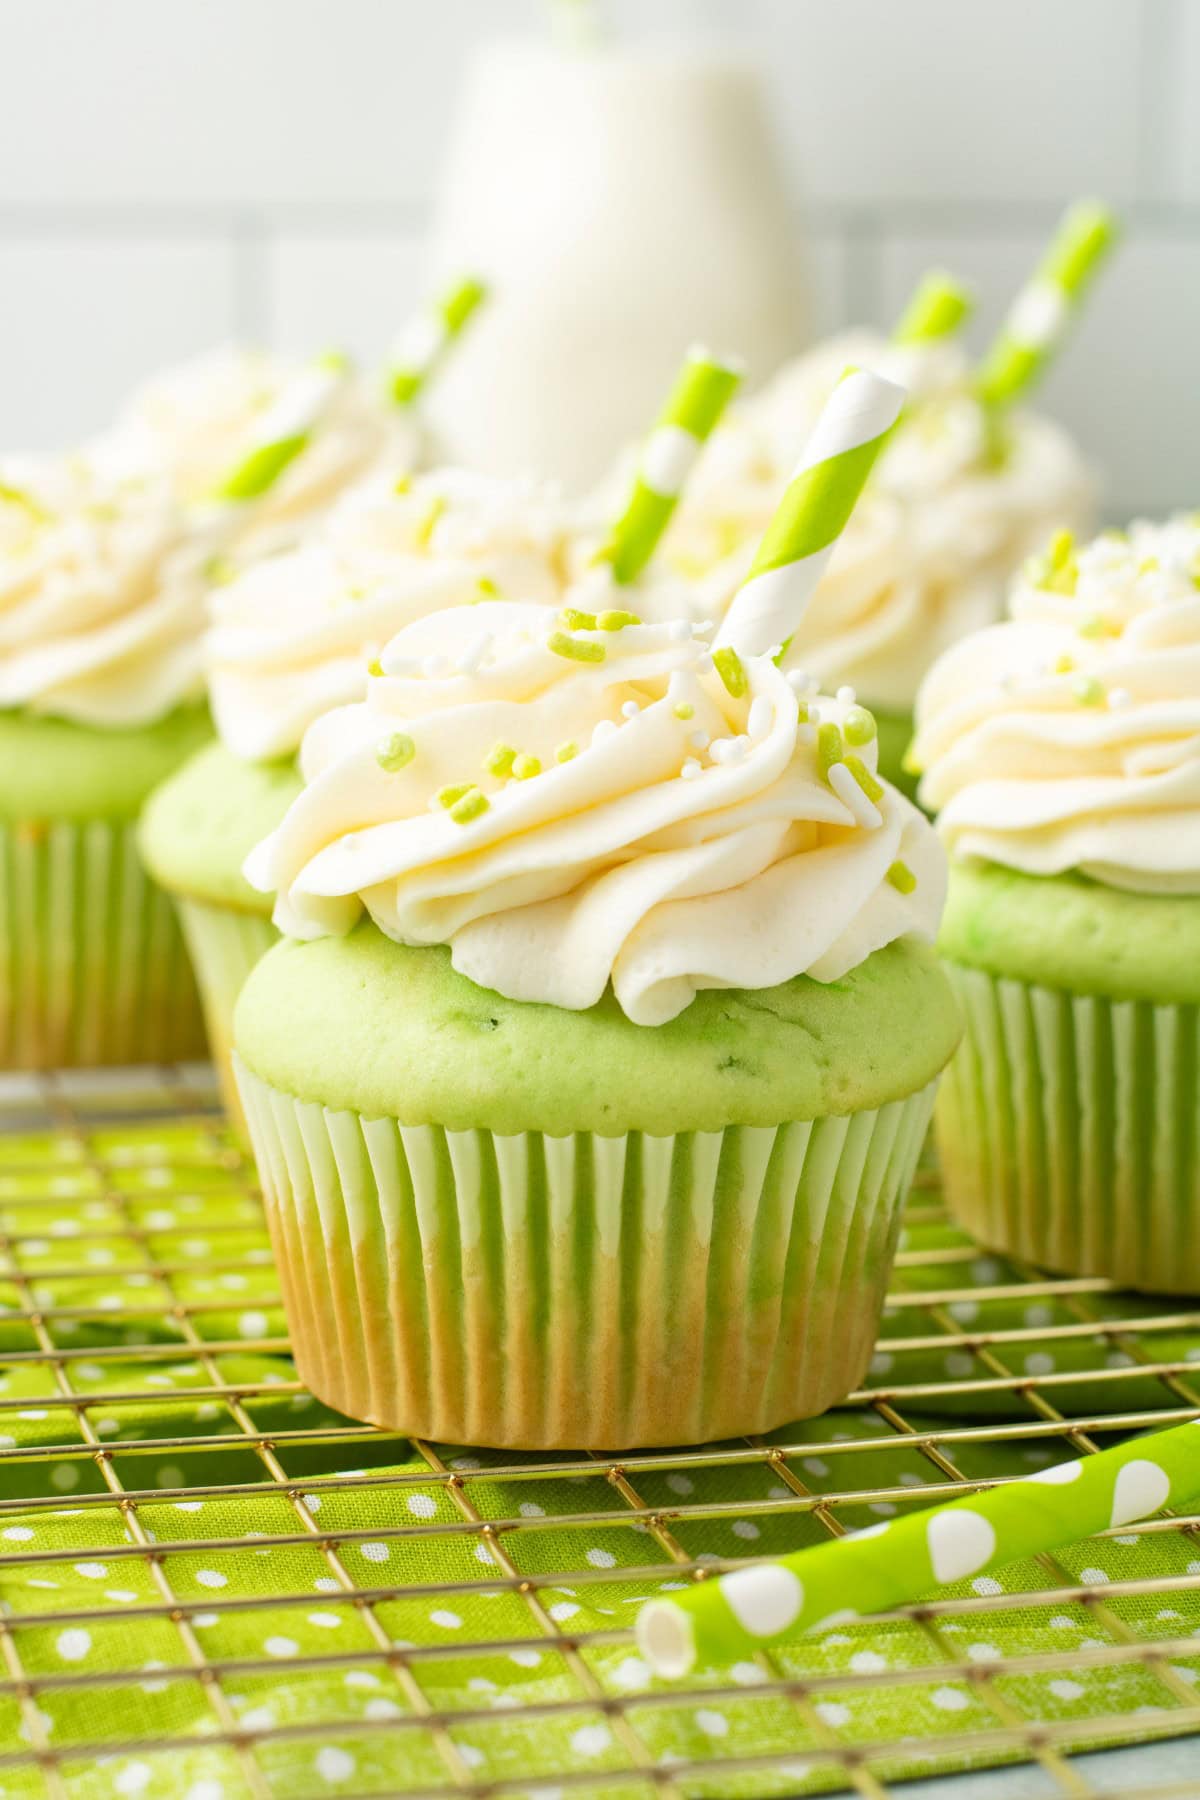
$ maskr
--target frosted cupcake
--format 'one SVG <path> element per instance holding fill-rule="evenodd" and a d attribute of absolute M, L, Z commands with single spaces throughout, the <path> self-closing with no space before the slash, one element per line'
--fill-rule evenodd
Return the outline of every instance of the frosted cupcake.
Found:
<path fill-rule="evenodd" d="M 1085 279 L 1111 238 L 1111 221 L 1096 208 L 1073 211 L 983 364 L 975 370 L 956 337 L 968 309 L 967 296 L 949 277 L 932 276 L 921 286 L 890 342 L 866 331 L 839 337 L 789 366 L 715 435 L 684 501 L 666 551 L 677 567 L 698 577 L 697 606 L 718 619 L 739 585 L 820 406 L 846 365 L 878 368 L 909 388 L 910 402 L 789 649 L 789 657 L 831 686 L 847 683 L 873 708 L 880 726 L 882 768 L 898 781 L 919 681 L 939 653 L 959 638 L 999 618 L 1008 579 L 1054 528 L 1087 529 L 1093 514 L 1093 480 L 1077 448 L 1055 423 L 1020 406 L 1072 313 Z"/>
<path fill-rule="evenodd" d="M 967 1036 L 939 1102 L 938 1131 L 948 1199 L 964 1223 L 985 1242 L 1058 1271 L 1107 1276 L 1133 1287 L 1176 1292 L 1200 1292 L 1200 778 L 1200 523 L 1192 517 L 1103 536 L 1080 551 L 1063 535 L 1013 589 L 1010 620 L 964 642 L 935 665 L 918 700 L 915 758 L 925 771 L 920 791 L 954 860 L 942 948 L 966 1012 Z"/>
<path fill-rule="evenodd" d="M 514 591 L 552 602 L 565 586 L 571 516 L 555 492 L 542 486 L 480 478 L 445 470 L 412 477 L 383 470 L 346 494 L 303 547 L 259 562 L 212 591 L 204 660 L 218 741 L 199 752 L 152 796 L 140 838 L 148 866 L 176 898 L 204 1000 L 210 1040 L 231 1111 L 239 1110 L 228 1067 L 233 1002 L 250 967 L 275 938 L 268 899 L 245 883 L 240 867 L 251 847 L 276 826 L 302 785 L 295 756 L 305 730 L 321 713 L 362 696 L 371 659 L 403 625 L 447 606 L 470 606 L 495 594 Z M 480 628 L 467 626 L 452 660 L 466 668 L 479 653 Z"/>
<path fill-rule="evenodd" d="M 863 1375 L 871 1350 L 905 1191 L 958 1020 L 929 944 L 941 909 L 945 861 L 927 820 L 876 775 L 870 715 L 782 673 L 772 658 L 698 638 L 688 620 L 644 624 L 634 613 L 492 602 L 415 621 L 384 650 L 365 701 L 318 720 L 303 743 L 304 791 L 246 868 L 252 882 L 278 892 L 275 920 L 287 937 L 252 972 L 236 1009 L 238 1070 L 283 1283 L 298 1368 L 324 1399 L 355 1415 L 445 1440 L 540 1446 L 673 1442 L 768 1428 L 833 1403 Z M 473 669 L 448 667 L 468 625 L 489 639 Z M 777 596 L 795 573 L 767 556 L 760 590 Z M 810 563 L 801 531 L 790 531 L 794 568 Z M 878 404 L 866 377 L 845 398 Z"/>
<path fill-rule="evenodd" d="M 169 901 L 144 875 L 135 847 L 134 824 L 145 794 L 207 736 L 200 649 L 205 563 L 212 549 L 160 478 L 116 480 L 83 456 L 8 463 L 0 472 L 0 922 L 0 1068 L 34 1068 L 184 1057 L 200 1052 L 203 1039 L 194 986 Z"/>

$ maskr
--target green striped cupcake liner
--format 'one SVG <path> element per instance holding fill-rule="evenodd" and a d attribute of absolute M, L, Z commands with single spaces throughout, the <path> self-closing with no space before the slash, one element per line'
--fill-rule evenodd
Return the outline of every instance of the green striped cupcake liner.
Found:
<path fill-rule="evenodd" d="M 691 1442 L 761 1431 L 828 1409 L 861 1382 L 872 1352 L 905 1197 L 932 1109 L 934 1085 L 874 1111 L 764 1129 L 744 1127 L 669 1137 L 517 1134 L 411 1126 L 297 1099 L 259 1079 L 233 1058 L 258 1165 L 299 1376 L 320 1398 L 343 1412 L 413 1436 L 510 1448 L 603 1448 Z"/>
<path fill-rule="evenodd" d="M 205 1053 L 203 1022 L 195 985 L 171 899 L 147 877 L 139 856 L 133 822 L 90 820 L 0 823 L 0 1069 L 25 1069 L 186 1060 Z"/>
<path fill-rule="evenodd" d="M 946 1198 L 960 1222 L 983 1243 L 1063 1274 L 1106 1276 L 1127 1287 L 1161 1292 L 1200 1293 L 1200 1008 L 1077 995 L 948 963 L 965 1016 L 965 1039 L 945 1075 L 935 1115 Z"/>
<path fill-rule="evenodd" d="M 244 1133 L 246 1128 L 232 1065 L 234 1008 L 244 982 L 257 962 L 277 940 L 279 935 L 270 917 L 177 894 L 176 905 L 200 993 L 211 1056 L 219 1079 L 223 1101 L 232 1123 Z"/>

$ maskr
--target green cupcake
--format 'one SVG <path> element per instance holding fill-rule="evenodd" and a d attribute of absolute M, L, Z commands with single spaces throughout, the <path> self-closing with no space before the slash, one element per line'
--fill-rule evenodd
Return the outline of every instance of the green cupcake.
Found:
<path fill-rule="evenodd" d="M 1013 590 L 1010 621 L 965 642 L 934 667 L 919 700 L 916 756 L 926 771 L 920 790 L 952 854 L 951 882 L 940 946 L 963 1004 L 967 1035 L 938 1098 L 937 1131 L 948 1200 L 966 1227 L 990 1245 L 1062 1273 L 1102 1276 L 1149 1291 L 1200 1292 L 1200 592 L 1200 526 L 1193 517 L 1106 534 L 1079 552 L 1064 533 Z"/>
<path fill-rule="evenodd" d="M 246 975 L 277 937 L 269 897 L 250 887 L 240 872 L 249 851 L 279 824 L 303 784 L 297 758 L 301 737 L 315 718 L 362 695 L 373 655 L 406 621 L 445 606 L 480 601 L 509 584 L 548 598 L 558 595 L 565 566 L 568 518 L 554 495 L 530 483 L 497 481 L 445 470 L 412 477 L 400 465 L 384 467 L 348 491 L 301 547 L 257 562 L 212 590 L 204 657 L 218 742 L 205 748 L 152 795 L 142 822 L 141 844 L 148 868 L 175 898 L 203 999 L 209 1039 L 229 1112 L 239 1121 L 242 1114 L 230 1063 L 233 1007 Z M 466 629 L 454 657 L 469 662 L 480 633 Z"/>
<path fill-rule="evenodd" d="M 306 788 L 246 871 L 278 894 L 275 918 L 287 936 L 248 978 L 235 1019 L 238 1070 L 301 1375 L 331 1405 L 394 1429 L 450 1440 L 533 1447 L 653 1444 L 767 1429 L 834 1403 L 860 1381 L 871 1355 L 905 1193 L 959 1021 L 945 979 L 926 945 L 939 917 L 945 868 L 933 831 L 912 805 L 876 780 L 869 716 L 835 699 L 805 699 L 768 658 L 712 657 L 685 623 L 641 624 L 617 604 L 594 611 L 496 603 L 418 620 L 388 645 L 364 703 L 324 717 L 306 738 Z M 470 624 L 488 637 L 471 674 L 441 672 Z M 841 734 L 852 709 L 855 752 Z"/>

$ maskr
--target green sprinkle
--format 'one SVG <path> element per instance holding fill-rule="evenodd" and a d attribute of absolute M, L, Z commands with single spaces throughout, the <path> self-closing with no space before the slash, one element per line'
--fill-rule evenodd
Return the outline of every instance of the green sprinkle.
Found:
<path fill-rule="evenodd" d="M 595 620 L 596 626 L 603 631 L 612 632 L 631 626 L 641 625 L 642 621 L 640 617 L 632 612 L 618 609 L 602 611 Z"/>
<path fill-rule="evenodd" d="M 540 774 L 542 770 L 540 759 L 530 753 L 521 753 L 515 757 L 512 767 L 512 773 L 518 781 L 522 781 L 530 779 Z"/>
<path fill-rule="evenodd" d="M 350 356 L 344 350 L 334 347 L 318 353 L 314 361 L 317 368 L 336 374 L 351 373 L 353 365 Z"/>
<path fill-rule="evenodd" d="M 214 498 L 242 502 L 257 498 L 269 490 L 295 458 L 305 450 L 310 440 L 308 432 L 299 432 L 253 449 L 230 473 L 216 490 Z"/>
<path fill-rule="evenodd" d="M 877 803 L 883 796 L 883 786 L 857 755 L 851 753 L 844 757 L 844 763 L 863 792 L 873 803 Z"/>
<path fill-rule="evenodd" d="M 890 865 L 886 873 L 886 880 L 901 894 L 911 894 L 917 886 L 917 880 L 911 868 L 902 860 L 897 860 Z"/>
<path fill-rule="evenodd" d="M 1081 705 L 1094 706 L 1103 704 L 1105 697 L 1105 690 L 1102 683 L 1097 678 L 1090 676 L 1079 676 L 1073 684 L 1073 692 L 1076 699 Z"/>
<path fill-rule="evenodd" d="M 212 586 L 226 585 L 232 581 L 237 572 L 236 566 L 232 559 L 221 553 L 215 553 L 206 560 L 202 569 L 203 578 Z"/>
<path fill-rule="evenodd" d="M 817 754 L 819 770 L 822 778 L 828 783 L 829 771 L 833 764 L 843 759 L 843 740 L 838 726 L 831 722 L 819 724 L 817 734 Z"/>
<path fill-rule="evenodd" d="M 379 677 L 383 677 L 385 672 L 379 659 L 377 657 L 368 662 L 367 671 L 370 676 Z"/>
<path fill-rule="evenodd" d="M 414 760 L 416 749 L 413 739 L 407 733 L 397 732 L 379 742 L 376 749 L 376 761 L 382 769 L 389 773 L 395 773 L 406 767 Z"/>
<path fill-rule="evenodd" d="M 1138 565 L 1136 573 L 1138 577 L 1159 572 L 1161 566 L 1158 557 L 1151 556 L 1143 559 Z"/>
<path fill-rule="evenodd" d="M 438 805 L 444 809 L 451 810 L 467 795 L 474 791 L 474 784 L 466 782 L 444 786 L 438 791 L 436 798 Z"/>
<path fill-rule="evenodd" d="M 564 631 L 556 631 L 546 640 L 547 646 L 553 653 L 568 659 L 583 663 L 603 663 L 606 659 L 606 650 L 604 645 L 586 640 L 572 638 Z"/>
<path fill-rule="evenodd" d="M 731 646 L 724 646 L 712 652 L 714 667 L 727 691 L 732 698 L 741 698 L 748 692 L 749 684 L 744 666 L 736 650 Z"/>
<path fill-rule="evenodd" d="M 565 763 L 575 758 L 579 753 L 579 745 L 574 741 L 568 740 L 558 746 L 555 752 L 555 760 L 559 763 Z"/>
<path fill-rule="evenodd" d="M 450 817 L 458 824 L 465 825 L 488 811 L 490 804 L 485 794 L 477 787 L 472 786 L 467 788 L 460 798 L 449 808 Z"/>
<path fill-rule="evenodd" d="M 1063 654 L 1058 657 L 1053 666 L 1053 673 L 1062 675 L 1072 672 L 1076 666 L 1074 661 L 1069 655 Z"/>
<path fill-rule="evenodd" d="M 844 732 L 847 743 L 857 746 L 863 746 L 873 741 L 878 733 L 875 717 L 867 708 L 855 705 L 848 711 L 844 723 Z"/>
<path fill-rule="evenodd" d="M 809 723 L 810 713 L 809 703 L 805 700 L 798 700 L 797 706 L 798 718 L 798 723 Z"/>
<path fill-rule="evenodd" d="M 559 615 L 561 621 L 565 628 L 570 631 L 593 630 L 597 629 L 597 619 L 595 614 L 568 607 L 562 609 Z"/>
<path fill-rule="evenodd" d="M 402 474 L 395 479 L 392 491 L 395 496 L 405 496 L 412 491 L 412 480 L 410 476 Z"/>
<path fill-rule="evenodd" d="M 485 771 L 501 779 L 506 778 L 512 773 L 513 765 L 518 753 L 514 747 L 498 742 L 489 753 L 484 762 Z"/>
<path fill-rule="evenodd" d="M 901 766 L 903 771 L 912 776 L 921 776 L 924 772 L 923 765 L 916 757 L 913 743 L 910 744 L 901 757 Z"/>
<path fill-rule="evenodd" d="M 487 576 L 479 576 L 476 586 L 480 594 L 487 599 L 497 599 L 501 597 L 501 590 L 495 581 Z"/>
<path fill-rule="evenodd" d="M 685 702 L 679 702 L 674 705 L 673 712 L 678 719 L 686 721 L 694 718 L 694 708 L 691 703 Z"/>
<path fill-rule="evenodd" d="M 1079 576 L 1078 564 L 1074 554 L 1074 537 L 1069 530 L 1059 530 L 1052 539 L 1044 555 L 1032 561 L 1027 572 L 1034 585 L 1049 591 L 1070 595 L 1075 593 Z"/>
<path fill-rule="evenodd" d="M 425 515 L 419 523 L 414 534 L 416 544 L 422 548 L 428 548 L 437 524 L 447 507 L 446 497 L 438 495 L 432 500 Z"/>
<path fill-rule="evenodd" d="M 26 490 L 0 480 L 0 502 L 19 508 L 34 522 L 41 523 L 48 521 L 50 514 L 33 495 Z"/>
<path fill-rule="evenodd" d="M 1094 614 L 1087 617 L 1079 626 L 1079 635 L 1086 638 L 1118 637 L 1122 634 L 1120 625 L 1102 615 Z"/>

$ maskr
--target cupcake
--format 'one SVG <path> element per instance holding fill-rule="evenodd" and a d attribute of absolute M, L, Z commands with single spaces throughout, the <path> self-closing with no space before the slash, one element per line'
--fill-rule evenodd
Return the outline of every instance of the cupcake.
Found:
<path fill-rule="evenodd" d="M 1195 517 L 1105 534 L 1081 550 L 1062 535 L 1013 588 L 1010 619 L 963 642 L 938 662 L 920 693 L 914 754 L 953 867 L 941 948 L 964 1007 L 967 1035 L 939 1100 L 937 1130 L 948 1200 L 963 1223 L 986 1244 L 1065 1274 L 1099 1275 L 1148 1291 L 1200 1292 L 1200 619 L 1200 520 Z"/>
<path fill-rule="evenodd" d="M 170 903 L 144 874 L 135 845 L 135 822 L 145 794 L 207 737 L 200 645 L 205 563 L 213 540 L 197 530 L 161 476 L 116 477 L 85 453 L 70 458 L 11 460 L 0 468 L 0 902 L 0 1068 L 13 1069 L 184 1058 L 202 1052 L 203 1036 L 195 990 Z"/>
<path fill-rule="evenodd" d="M 818 696 L 767 658 L 708 646 L 686 620 L 644 624 L 633 612 L 493 601 L 416 619 L 388 643 L 364 700 L 316 721 L 302 745 L 303 790 L 245 870 L 251 883 L 277 893 L 274 919 L 285 938 L 256 965 L 237 1004 L 235 1057 L 301 1377 L 337 1409 L 410 1434 L 515 1447 L 621 1447 L 767 1430 L 838 1401 L 862 1377 L 871 1354 L 904 1195 L 959 1022 L 931 945 L 943 899 L 944 856 L 924 815 L 876 777 L 873 723 L 863 708 Z M 464 669 L 457 647 L 477 632 L 487 647 Z"/>
<path fill-rule="evenodd" d="M 890 341 L 866 330 L 840 336 L 791 363 L 714 434 L 681 506 L 665 549 L 667 560 L 696 580 L 699 612 L 719 619 L 743 580 L 758 542 L 823 402 L 847 365 L 880 369 L 909 389 L 909 403 L 789 647 L 789 666 L 804 666 L 828 686 L 850 684 L 875 713 L 880 733 L 880 766 L 891 781 L 911 787 L 901 762 L 912 731 L 912 708 L 922 676 L 954 641 L 1000 618 L 1007 581 L 1054 528 L 1089 529 L 1094 511 L 1093 479 L 1076 446 L 1054 422 L 1015 404 L 1040 374 L 1077 301 L 1082 284 L 1111 239 L 1113 225 L 1103 210 L 1088 206 L 1068 214 L 1036 279 L 1026 288 L 982 366 L 974 368 L 956 335 L 970 305 L 965 292 L 946 276 L 927 276 Z"/>
<path fill-rule="evenodd" d="M 210 1042 L 230 1112 L 241 1117 L 229 1064 L 232 1006 L 248 971 L 276 937 L 269 899 L 246 883 L 240 868 L 251 848 L 276 827 L 302 786 L 295 755 L 307 727 L 325 711 L 361 696 L 368 663 L 401 626 L 430 612 L 514 589 L 549 601 L 558 597 L 566 577 L 568 515 L 554 491 L 530 483 L 480 478 L 449 469 L 415 476 L 384 468 L 347 492 L 300 548 L 257 561 L 212 591 L 204 658 L 217 741 L 201 750 L 155 792 L 146 809 L 141 836 L 143 854 L 156 879 L 175 896 L 204 1002 Z M 470 612 L 452 660 L 468 668 L 484 635 Z"/>

